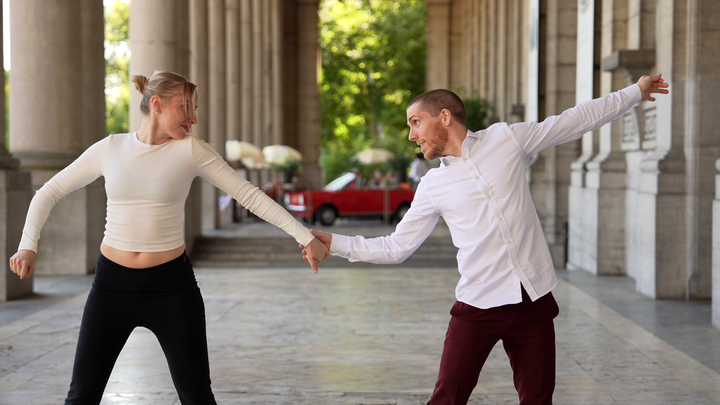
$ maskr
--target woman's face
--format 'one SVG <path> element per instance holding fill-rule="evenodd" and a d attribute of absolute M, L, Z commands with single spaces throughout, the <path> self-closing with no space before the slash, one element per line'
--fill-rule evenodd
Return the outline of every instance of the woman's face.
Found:
<path fill-rule="evenodd" d="M 190 133 L 190 127 L 197 123 L 196 109 L 197 109 L 198 96 L 195 92 L 195 107 L 190 112 L 190 103 L 189 97 L 183 97 L 182 95 L 176 96 L 163 103 L 163 107 L 158 115 L 158 122 L 161 129 L 174 139 L 183 139 L 186 133 Z"/>

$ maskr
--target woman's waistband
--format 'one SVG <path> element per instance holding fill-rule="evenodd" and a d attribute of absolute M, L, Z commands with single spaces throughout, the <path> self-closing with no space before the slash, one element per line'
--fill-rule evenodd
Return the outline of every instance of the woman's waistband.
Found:
<path fill-rule="evenodd" d="M 170 284 L 188 281 L 195 281 L 194 274 L 190 260 L 184 251 L 180 256 L 165 263 L 156 266 L 145 268 L 132 268 L 121 265 L 107 258 L 101 253 L 98 257 L 96 264 L 96 268 L 95 281 L 105 284 Z"/>

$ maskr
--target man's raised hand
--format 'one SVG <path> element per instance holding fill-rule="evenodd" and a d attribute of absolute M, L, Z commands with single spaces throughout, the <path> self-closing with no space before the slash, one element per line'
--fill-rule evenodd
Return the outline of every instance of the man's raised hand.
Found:
<path fill-rule="evenodd" d="M 642 92 L 642 101 L 655 101 L 655 98 L 651 96 L 654 93 L 664 94 L 668 94 L 670 90 L 666 90 L 669 85 L 662 78 L 660 73 L 653 76 L 643 76 L 639 79 L 637 83 L 640 88 Z"/>

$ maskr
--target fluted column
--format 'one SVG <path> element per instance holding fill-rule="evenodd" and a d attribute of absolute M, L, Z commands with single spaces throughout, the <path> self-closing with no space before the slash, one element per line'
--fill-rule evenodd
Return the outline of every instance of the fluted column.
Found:
<path fill-rule="evenodd" d="M 713 202 L 713 214 L 712 249 L 712 323 L 716 328 L 720 328 L 720 158 L 715 163 L 715 198 Z"/>
<path fill-rule="evenodd" d="M 253 24 L 252 15 L 252 0 L 241 0 L 240 16 L 241 20 L 241 86 L 241 127 L 241 140 L 248 142 L 254 142 L 253 131 L 253 115 L 254 111 L 253 92 L 253 53 L 252 28 Z M 260 144 L 255 146 L 261 147 Z"/>
<path fill-rule="evenodd" d="M 451 14 L 450 4 L 450 0 L 428 0 L 427 5 L 428 25 L 426 91 L 439 88 L 448 88 L 450 84 L 450 18 Z"/>
<path fill-rule="evenodd" d="M 597 242 L 596 223 L 589 220 L 597 217 L 597 208 L 596 201 L 587 187 L 587 175 L 586 164 L 598 153 L 598 131 L 583 134 L 581 145 L 581 156 L 571 164 L 571 183 L 569 193 L 569 226 L 568 259 L 567 268 L 572 269 L 583 269 L 593 272 L 597 272 L 596 251 Z M 577 24 L 577 56 L 575 94 L 575 104 L 579 104 L 599 96 L 599 84 L 595 79 L 597 72 L 596 66 L 600 63 L 599 57 L 600 53 L 595 51 L 600 45 L 600 21 L 602 6 L 601 0 L 590 0 L 579 4 Z"/>
<path fill-rule="evenodd" d="M 240 0 L 225 0 L 226 36 L 226 63 L 227 115 L 226 113 L 227 121 L 227 140 L 241 140 L 241 134 L 241 55 L 241 35 L 240 12 Z"/>
<path fill-rule="evenodd" d="M 282 99 L 283 97 L 281 61 L 282 63 L 282 28 L 281 24 L 283 11 L 282 7 L 281 0 L 270 0 L 272 11 L 271 17 L 272 35 L 272 81 L 273 85 L 272 92 L 272 99 L 273 99 L 271 111 L 272 122 L 274 127 L 273 134 L 270 144 L 281 144 L 283 131 L 282 108 Z"/>
<path fill-rule="evenodd" d="M 226 78 L 225 41 L 226 37 L 225 30 L 225 0 L 208 0 L 209 50 L 209 98 L 208 102 L 209 136 L 209 142 L 221 155 L 225 157 L 226 125 Z M 215 227 L 219 227 L 228 221 L 226 216 L 221 216 L 217 202 L 221 192 L 212 186 L 211 190 L 215 194 L 213 211 L 215 215 Z"/>
<path fill-rule="evenodd" d="M 10 154 L 5 147 L 5 136 L 6 122 L 4 114 L 0 114 L 0 239 L 0 247 L 0 302 L 21 297 L 31 293 L 33 289 L 33 277 L 22 280 L 9 269 L 9 259 L 17 250 L 22 232 L 23 222 L 30 201 L 32 197 L 31 176 L 29 172 L 16 170 L 21 162 Z M 3 53 L 2 16 L 5 11 L 0 4 L 0 66 L 3 66 Z M 0 100 L 0 111 L 5 111 L 5 75 L 0 76 L 0 86 L 3 90 Z"/>
<path fill-rule="evenodd" d="M 182 59 L 187 56 L 187 43 L 183 44 L 179 35 L 180 27 L 186 31 L 189 22 L 185 13 L 186 20 L 177 20 L 182 6 L 187 7 L 187 0 L 145 0 L 132 3 L 130 10 L 130 31 L 129 36 L 132 55 L 129 70 L 130 75 L 140 74 L 149 77 L 157 70 L 164 70 L 173 71 L 186 76 L 189 70 L 188 61 Z M 141 126 L 143 116 L 138 107 L 143 96 L 132 87 L 131 92 L 130 117 L 130 131 L 136 131 Z"/>
<path fill-rule="evenodd" d="M 304 171 L 303 176 L 306 181 L 310 182 L 313 188 L 321 188 L 321 171 L 318 163 L 320 143 L 320 128 L 319 121 L 320 107 L 318 77 L 318 64 L 319 53 L 318 34 L 318 0 L 298 0 L 297 9 L 298 37 L 298 127 L 298 148 L 304 158 Z"/>
<path fill-rule="evenodd" d="M 12 59 L 10 122 L 11 152 L 21 160 L 21 167 L 32 171 L 33 189 L 39 188 L 56 173 L 74 160 L 85 148 L 105 135 L 104 112 L 104 63 L 102 43 L 103 33 L 103 7 L 96 2 L 80 0 L 66 0 L 50 2 L 13 0 L 10 4 L 13 16 L 11 23 L 11 43 Z M 92 271 L 102 235 L 105 201 L 101 179 L 66 197 L 56 205 L 43 230 L 36 267 L 36 274 L 83 274 Z"/>
<path fill-rule="evenodd" d="M 208 10 L 208 0 L 190 0 L 189 8 L 190 34 L 190 72 L 189 79 L 197 85 L 198 93 L 198 103 L 197 116 L 198 122 L 194 127 L 195 134 L 205 141 L 209 141 L 209 116 L 210 112 L 209 105 L 209 33 Z M 186 216 L 186 221 L 192 221 L 193 228 L 200 230 L 205 229 L 215 229 L 215 209 L 217 205 L 215 187 L 207 181 L 203 181 L 200 186 L 201 190 L 195 198 L 194 205 L 201 211 L 201 215 L 195 215 L 190 219 Z"/>

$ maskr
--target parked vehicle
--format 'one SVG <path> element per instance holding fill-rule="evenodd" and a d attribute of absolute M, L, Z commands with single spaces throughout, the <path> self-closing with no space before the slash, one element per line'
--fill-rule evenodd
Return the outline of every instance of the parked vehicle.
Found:
<path fill-rule="evenodd" d="M 414 190 L 399 188 L 370 188 L 362 186 L 362 179 L 358 174 L 351 172 L 346 172 L 320 190 L 293 192 L 287 193 L 284 198 L 287 209 L 299 217 L 309 222 L 319 221 L 322 225 L 331 225 L 338 217 L 373 216 L 381 216 L 388 215 L 392 220 L 400 221 L 409 208 L 414 196 Z"/>

